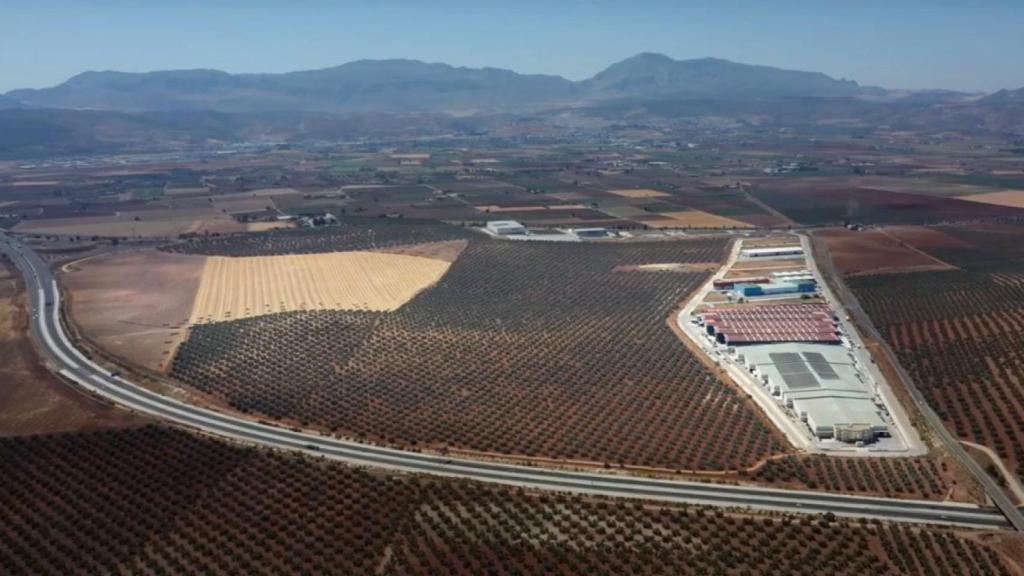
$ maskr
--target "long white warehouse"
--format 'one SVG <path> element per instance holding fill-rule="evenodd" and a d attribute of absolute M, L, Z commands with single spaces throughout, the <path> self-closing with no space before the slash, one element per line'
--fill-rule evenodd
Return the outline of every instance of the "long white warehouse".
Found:
<path fill-rule="evenodd" d="M 804 249 L 800 246 L 781 246 L 777 247 L 755 248 L 745 249 L 741 250 L 741 256 L 748 258 L 758 258 L 784 256 L 800 256 L 804 254 Z"/>
<path fill-rule="evenodd" d="M 779 398 L 787 407 L 792 408 L 819 438 L 833 438 L 849 442 L 874 440 L 877 436 L 888 436 L 889 429 L 875 394 L 858 369 L 850 352 L 841 346 L 830 344 L 796 343 L 783 343 L 736 348 L 737 361 L 748 369 L 771 394 Z"/>

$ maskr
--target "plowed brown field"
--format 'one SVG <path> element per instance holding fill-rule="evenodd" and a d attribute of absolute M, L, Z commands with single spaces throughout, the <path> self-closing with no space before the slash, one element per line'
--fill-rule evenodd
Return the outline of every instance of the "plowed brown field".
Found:
<path fill-rule="evenodd" d="M 931 271 L 956 269 L 955 267 L 933 256 L 924 252 L 885 229 L 875 229 L 859 231 L 851 231 L 844 228 L 838 228 L 817 232 L 827 242 L 836 266 L 843 274 L 851 275 Z M 910 227 L 903 227 L 900 231 L 905 238 L 913 236 Z"/>

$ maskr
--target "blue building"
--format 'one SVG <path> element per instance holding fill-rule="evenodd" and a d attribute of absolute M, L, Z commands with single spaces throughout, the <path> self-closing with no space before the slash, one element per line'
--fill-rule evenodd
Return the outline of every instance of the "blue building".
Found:
<path fill-rule="evenodd" d="M 745 297 L 808 293 L 813 293 L 816 289 L 816 283 L 812 280 L 806 280 L 797 282 L 775 282 L 764 284 L 739 284 L 735 285 L 733 290 L 737 295 Z"/>

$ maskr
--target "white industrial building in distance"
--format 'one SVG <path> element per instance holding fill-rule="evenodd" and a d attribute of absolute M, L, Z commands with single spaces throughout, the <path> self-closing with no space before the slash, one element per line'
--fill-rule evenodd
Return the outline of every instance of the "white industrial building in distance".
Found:
<path fill-rule="evenodd" d="M 486 223 L 486 230 L 495 235 L 523 235 L 527 234 L 527 228 L 518 222 L 511 220 L 502 220 L 498 221 L 490 221 Z"/>
<path fill-rule="evenodd" d="M 745 249 L 741 250 L 741 256 L 748 258 L 760 258 L 784 256 L 802 256 L 804 253 L 802 246 L 781 246 L 779 247 L 755 248 Z"/>
<path fill-rule="evenodd" d="M 793 410 L 819 439 L 833 438 L 846 442 L 869 442 L 880 436 L 888 436 L 889 432 L 884 405 L 859 370 L 851 353 L 842 346 L 826 344 L 795 343 L 735 347 L 736 362 L 750 371 L 759 383 L 784 405 Z"/>

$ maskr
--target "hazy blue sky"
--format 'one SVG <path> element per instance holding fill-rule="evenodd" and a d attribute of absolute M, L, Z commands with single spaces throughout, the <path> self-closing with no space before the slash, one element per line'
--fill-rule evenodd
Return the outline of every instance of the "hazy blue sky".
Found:
<path fill-rule="evenodd" d="M 326 67 L 357 59 L 404 57 L 475 67 L 489 65 L 533 73 L 558 73 L 575 80 L 589 76 L 613 62 L 642 51 L 660 52 L 679 59 L 714 56 L 737 61 L 816 71 L 890 88 L 946 88 L 983 91 L 1024 86 L 1024 0 L 747 1 L 689 2 L 684 1 L 522 0 L 499 2 L 484 0 L 355 1 L 181 0 L 0 0 L 0 90 L 54 85 L 84 70 L 140 71 L 204 67 L 236 72 L 275 72 Z"/>

